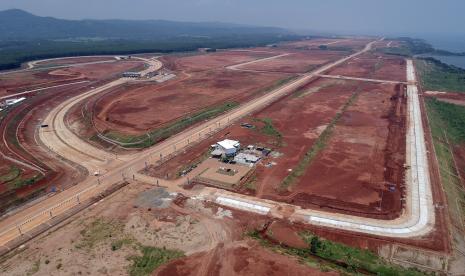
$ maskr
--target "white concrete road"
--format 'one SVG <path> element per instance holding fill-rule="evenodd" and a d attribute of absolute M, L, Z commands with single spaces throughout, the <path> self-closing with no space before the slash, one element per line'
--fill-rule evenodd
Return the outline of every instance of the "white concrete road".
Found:
<path fill-rule="evenodd" d="M 338 75 L 334 75 L 320 74 L 319 77 L 326 78 L 338 79 L 347 80 L 351 80 L 369 82 L 381 83 L 394 84 L 399 84 L 399 83 L 403 84 L 407 84 L 407 82 L 390 80 L 384 80 L 367 78 L 363 78 L 353 77 Z"/>
<path fill-rule="evenodd" d="M 64 87 L 72 85 L 85 83 L 87 82 L 91 82 L 88 80 L 83 80 L 85 81 L 80 81 L 62 84 L 39 88 L 21 92 L 13 94 L 11 94 L 3 96 L 0 97 L 0 100 L 6 99 L 14 97 L 21 96 L 27 94 L 33 93 L 55 88 Z"/>
<path fill-rule="evenodd" d="M 40 132 L 40 139 L 57 154 L 86 167 L 91 172 L 97 169 L 104 173 L 98 178 L 90 176 L 83 182 L 47 200 L 16 214 L 0 223 L 0 246 L 56 216 L 75 206 L 82 200 L 92 197 L 104 189 L 125 178 L 130 178 L 145 167 L 147 163 L 152 163 L 164 160 L 168 155 L 176 153 L 194 143 L 210 136 L 211 132 L 224 127 L 241 117 L 263 107 L 284 95 L 290 93 L 316 76 L 354 57 L 370 50 L 374 42 L 370 42 L 363 50 L 300 77 L 296 80 L 286 84 L 275 90 L 224 115 L 176 135 L 153 147 L 137 154 L 116 157 L 110 154 L 94 148 L 74 135 L 63 122 L 64 115 L 69 108 L 84 98 L 104 90 L 105 87 L 98 88 L 75 98 L 70 99 L 50 112 L 47 122 L 54 127 L 55 132 Z M 303 220 L 309 223 L 384 236 L 401 237 L 412 237 L 428 232 L 434 223 L 434 211 L 432 207 L 426 157 L 424 149 L 424 141 L 418 97 L 415 90 L 410 85 L 409 92 L 409 134 L 407 140 L 409 146 L 408 159 L 412 160 L 409 178 L 408 208 L 402 217 L 392 221 L 376 220 L 310 210 L 297 210 L 292 218 Z M 234 201 L 244 201 L 259 208 L 263 214 L 264 209 L 259 206 L 270 208 L 269 215 L 280 214 L 275 207 L 283 204 L 235 194 L 220 190 L 205 189 L 209 192 L 209 198 L 221 198 L 218 203 L 225 204 Z M 408 70 L 414 70 L 410 60 Z"/>

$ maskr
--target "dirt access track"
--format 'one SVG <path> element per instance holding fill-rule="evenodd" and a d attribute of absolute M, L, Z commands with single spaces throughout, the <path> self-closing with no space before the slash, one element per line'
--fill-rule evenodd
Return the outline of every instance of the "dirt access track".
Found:
<path fill-rule="evenodd" d="M 178 74 L 177 78 L 161 84 L 135 84 L 123 87 L 118 87 L 101 95 L 97 95 L 84 104 L 93 107 L 93 119 L 94 125 L 101 134 L 107 131 L 116 131 L 123 134 L 140 135 L 210 107 L 214 107 L 227 102 L 243 103 L 261 95 L 295 73 L 303 73 L 316 66 L 320 66 L 341 57 L 344 52 L 316 51 L 292 51 L 282 54 L 280 48 L 255 49 L 251 49 L 224 51 L 208 54 L 189 56 L 179 56 L 171 55 L 160 58 L 164 66 Z M 270 70 L 254 71 L 252 66 L 263 67 L 271 65 Z M 285 70 L 293 63 L 295 70 Z M 75 109 L 79 113 L 81 109 Z M 299 61 L 299 65 L 294 64 Z"/>
<path fill-rule="evenodd" d="M 328 72 L 326 74 L 334 75 L 338 75 L 350 77 L 366 78 L 400 81 L 405 82 L 406 80 L 405 72 L 406 68 L 406 64 L 404 59 L 398 57 L 381 54 L 374 52 L 370 52 L 359 56 Z"/>
<path fill-rule="evenodd" d="M 247 185 L 234 188 L 239 192 L 277 201 L 290 203 L 306 208 L 343 213 L 359 216 L 390 220 L 398 217 L 402 210 L 401 200 L 404 183 L 406 108 L 405 86 L 400 84 L 364 82 L 321 78 L 306 85 L 299 90 L 255 113 L 242 119 L 237 123 L 195 146 L 187 152 L 159 166 L 150 167 L 149 174 L 156 177 L 175 179 L 187 164 L 193 164 L 204 156 L 209 146 L 224 138 L 240 141 L 243 146 L 256 145 L 272 149 L 276 154 L 266 157 L 256 167 L 255 173 Z M 345 109 L 335 126 L 325 148 L 314 158 L 308 167 L 303 169 L 302 175 L 290 184 L 285 184 L 284 180 L 319 140 L 322 134 L 350 99 L 353 103 Z M 276 135 L 263 132 L 264 122 L 270 120 L 273 128 L 277 131 Z M 251 129 L 240 126 L 247 123 L 255 126 Z"/>
<path fill-rule="evenodd" d="M 13 94 L 22 93 L 26 91 L 44 88 L 61 85 L 69 83 L 87 80 L 92 81 L 115 77 L 127 70 L 137 70 L 143 64 L 139 61 L 129 61 L 113 62 L 109 63 L 102 63 L 82 65 L 80 64 L 70 67 L 66 65 L 62 67 L 55 69 L 25 70 L 0 74 L 0 96 L 5 96 Z"/>
<path fill-rule="evenodd" d="M 94 86 L 99 86 L 115 78 L 119 78 L 121 73 L 127 70 L 136 70 L 143 67 L 143 61 L 132 60 L 98 64 L 76 64 L 72 67 L 64 66 L 58 69 L 24 70 L 0 74 L 0 82 L 11 92 L 5 96 L 0 96 L 0 101 L 13 97 L 27 97 L 25 101 L 18 105 L 5 108 L 2 112 L 3 117 L 0 123 L 0 132 L 2 138 L 0 142 L 0 157 L 2 165 L 0 169 L 1 180 L 0 185 L 0 212 L 3 213 L 7 208 L 14 207 L 19 203 L 32 199 L 40 200 L 42 196 L 52 190 L 61 190 L 73 185 L 82 180 L 83 170 L 79 170 L 79 166 L 74 166 L 56 159 L 48 149 L 42 149 L 36 135 L 38 125 L 43 119 L 50 109 L 57 105 L 68 97 L 73 97 L 90 89 Z"/>
<path fill-rule="evenodd" d="M 307 83 L 311 79 L 325 71 L 369 50 L 372 44 L 371 42 L 364 50 L 302 76 L 296 80 L 280 87 L 250 103 L 244 104 L 239 108 L 204 124 L 175 136 L 152 148 L 132 156 L 120 156 L 118 159 L 91 147 L 69 132 L 63 124 L 64 114 L 71 106 L 91 95 L 103 91 L 105 87 L 98 88 L 80 96 L 70 99 L 51 111 L 46 120 L 58 131 L 51 133 L 40 132 L 41 140 L 57 153 L 92 170 L 96 164 L 106 169 L 104 175 L 97 181 L 92 177 L 54 197 L 3 221 L 1 236 L 3 244 L 18 236 L 21 231 L 26 232 L 62 213 L 105 188 L 131 174 L 135 175 L 149 162 L 160 162 L 162 158 L 197 141 L 203 140 L 212 129 L 220 129 L 241 117 L 253 111 L 258 110 Z M 407 163 L 412 164 L 408 175 L 407 210 L 403 216 L 395 220 L 383 221 L 298 208 L 272 201 L 258 199 L 214 189 L 203 188 L 198 197 L 213 201 L 226 206 L 276 217 L 285 217 L 307 223 L 381 236 L 396 237 L 415 237 L 429 232 L 434 223 L 434 211 L 432 204 L 423 133 L 417 90 L 415 85 L 409 85 L 407 90 L 409 111 L 409 127 L 407 133 Z M 166 185 L 173 190 L 179 190 L 178 184 L 162 180 L 161 185 Z M 414 81 L 412 63 L 410 62 L 409 80 Z M 291 215 L 282 213 L 290 208 L 294 210 Z"/>

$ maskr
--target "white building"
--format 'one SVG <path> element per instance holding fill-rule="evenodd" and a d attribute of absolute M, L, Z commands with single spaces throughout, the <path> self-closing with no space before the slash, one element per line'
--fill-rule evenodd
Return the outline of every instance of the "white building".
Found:
<path fill-rule="evenodd" d="M 224 140 L 219 142 L 217 142 L 216 146 L 217 146 L 216 150 L 218 150 L 222 151 L 225 155 L 230 156 L 235 154 L 240 147 L 240 145 L 239 141 L 238 141 L 227 139 Z"/>
<path fill-rule="evenodd" d="M 24 97 L 20 97 L 22 98 L 14 98 L 5 100 L 5 104 L 8 105 L 13 105 L 20 102 L 25 100 L 26 98 Z"/>

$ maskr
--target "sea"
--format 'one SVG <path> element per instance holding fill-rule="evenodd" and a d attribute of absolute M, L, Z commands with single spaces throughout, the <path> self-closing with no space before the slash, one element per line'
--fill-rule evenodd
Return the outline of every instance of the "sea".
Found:
<path fill-rule="evenodd" d="M 444 50 L 448 50 L 446 51 L 461 53 L 465 52 L 465 35 L 460 36 L 435 36 L 423 37 L 426 41 L 432 45 L 435 49 Z M 439 60 L 444 63 L 465 69 L 465 56 L 449 56 L 425 55 L 430 56 L 435 58 Z"/>

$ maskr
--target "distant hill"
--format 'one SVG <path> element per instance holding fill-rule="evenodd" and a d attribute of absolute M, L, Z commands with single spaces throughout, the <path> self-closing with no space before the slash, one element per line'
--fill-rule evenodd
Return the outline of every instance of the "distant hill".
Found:
<path fill-rule="evenodd" d="M 24 11 L 16 9 L 0 11 L 0 41 L 23 41 L 44 39 L 48 40 L 65 39 L 119 39 L 142 40 L 161 40 L 176 37 L 217 37 L 226 35 L 249 35 L 253 34 L 282 35 L 288 35 L 291 33 L 284 29 L 272 27 L 262 27 L 223 23 L 211 22 L 200 23 L 167 21 L 163 20 L 67 20 L 48 17 L 40 17 Z"/>

